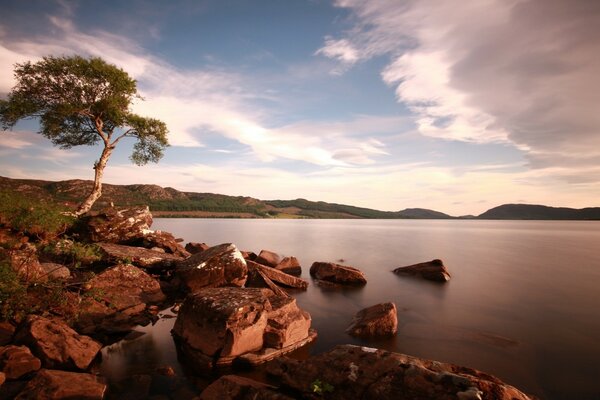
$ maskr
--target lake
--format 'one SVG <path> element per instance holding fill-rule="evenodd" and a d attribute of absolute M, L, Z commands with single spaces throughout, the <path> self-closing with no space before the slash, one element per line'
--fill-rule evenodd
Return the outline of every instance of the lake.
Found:
<path fill-rule="evenodd" d="M 394 220 L 283 220 L 249 219 L 156 219 L 152 228 L 171 232 L 187 241 L 206 242 L 209 246 L 232 241 L 241 249 L 257 252 L 265 248 L 283 255 L 296 256 L 303 267 L 302 277 L 310 281 L 309 268 L 314 261 L 336 261 L 362 269 L 369 282 L 364 288 L 339 291 L 324 289 L 311 284 L 306 292 L 294 293 L 299 305 L 310 313 L 320 337 L 308 350 L 313 354 L 325 351 L 337 344 L 348 343 L 366 345 L 475 368 L 492 374 L 528 393 L 547 399 L 600 399 L 600 222 L 572 221 Z M 175 319 L 163 319 L 156 326 L 143 328 L 148 334 L 134 341 L 119 343 L 104 351 L 103 372 L 110 376 L 139 366 L 140 371 L 154 365 L 171 364 L 180 372 L 169 331 Z M 389 300 L 398 306 L 399 329 L 396 338 L 376 341 L 362 341 L 343 333 L 357 310 Z M 435 259 L 442 259 L 453 277 L 449 283 L 441 284 L 395 275 L 390 271 L 397 267 Z"/>

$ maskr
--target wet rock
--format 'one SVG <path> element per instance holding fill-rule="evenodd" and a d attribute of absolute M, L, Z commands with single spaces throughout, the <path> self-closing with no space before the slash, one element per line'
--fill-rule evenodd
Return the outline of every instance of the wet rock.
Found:
<path fill-rule="evenodd" d="M 172 268 L 179 261 L 184 260 L 180 256 L 157 251 L 144 248 L 110 243 L 97 243 L 98 247 L 101 249 L 103 260 L 108 263 L 121 263 L 125 261 L 129 262 L 136 266 L 151 270 L 156 270 Z"/>
<path fill-rule="evenodd" d="M 197 254 L 177 263 L 176 272 L 182 281 L 184 286 L 188 291 L 193 293 L 203 288 L 209 287 L 232 286 L 243 286 L 247 278 L 247 267 L 246 262 L 235 245 L 230 243 L 220 244 L 209 249 Z"/>
<path fill-rule="evenodd" d="M 296 257 L 290 256 L 292 257 L 286 257 L 281 260 L 275 267 L 276 269 L 291 275 L 300 276 L 302 272 L 301 266 L 299 262 Z"/>
<path fill-rule="evenodd" d="M 300 398 L 313 398 L 315 389 L 326 391 L 327 399 L 393 399 L 397 400 L 410 399 L 470 399 L 493 400 L 529 400 L 530 397 L 495 377 L 476 370 L 455 365 L 422 359 L 398 353 L 350 345 L 341 345 L 328 352 L 300 361 L 287 358 L 281 358 L 269 364 L 266 371 L 278 378 L 282 386 L 296 391 Z"/>
<path fill-rule="evenodd" d="M 0 346 L 3 346 L 8 344 L 11 343 L 15 330 L 15 328 L 12 324 L 7 321 L 1 321 L 0 324 Z"/>
<path fill-rule="evenodd" d="M 206 243 L 203 243 L 191 242 L 186 244 L 185 249 L 188 252 L 193 255 L 201 252 L 210 248 Z"/>
<path fill-rule="evenodd" d="M 100 350 L 102 345 L 87 336 L 80 335 L 59 319 L 50 319 L 39 316 L 29 315 L 26 319 L 24 324 L 20 327 L 15 336 L 15 343 L 27 345 L 34 355 L 41 359 L 43 367 L 73 370 L 79 369 L 86 370 L 90 364 Z"/>
<path fill-rule="evenodd" d="M 420 277 L 429 280 L 439 282 L 446 282 L 450 280 L 450 274 L 440 259 L 435 259 L 431 261 L 420 263 L 404 267 L 400 267 L 393 270 L 394 273 L 404 275 L 408 275 Z"/>
<path fill-rule="evenodd" d="M 297 307 L 295 298 L 275 296 L 269 289 L 224 287 L 204 289 L 187 297 L 178 315 L 173 331 L 179 351 L 199 369 L 204 370 L 217 366 L 231 364 L 234 359 L 247 353 L 260 353 L 267 348 L 272 349 L 266 357 L 276 356 L 296 348 L 297 344 L 309 340 L 310 315 Z M 254 363 L 264 362 L 262 357 L 258 355 L 247 362 Z"/>
<path fill-rule="evenodd" d="M 120 208 L 122 209 L 110 208 L 97 212 L 91 213 L 87 216 L 81 219 L 84 232 L 81 232 L 91 241 L 96 242 L 125 243 L 132 240 L 143 238 L 146 234 L 151 233 L 150 227 L 153 221 L 149 208 L 140 206 L 141 207 Z"/>
<path fill-rule="evenodd" d="M 200 395 L 199 400 L 289 400 L 294 399 L 278 392 L 276 388 L 270 385 L 247 378 L 234 375 L 226 375 L 221 377 L 208 386 Z"/>
<path fill-rule="evenodd" d="M 18 400 L 34 399 L 45 400 L 65 400 L 69 399 L 98 400 L 103 399 L 106 389 L 106 385 L 101 378 L 91 374 L 42 369 L 37 374 L 25 387 L 21 393 L 15 398 Z"/>
<path fill-rule="evenodd" d="M 275 267 L 281 262 L 280 257 L 278 254 L 268 250 L 261 250 L 259 254 L 254 261 L 261 264 L 271 267 Z"/>
<path fill-rule="evenodd" d="M 367 282 L 365 275 L 358 269 L 350 266 L 346 266 L 329 262 L 314 262 L 310 269 L 310 275 L 315 278 L 320 280 L 347 285 L 365 285 Z"/>
<path fill-rule="evenodd" d="M 390 302 L 375 305 L 364 309 L 358 312 L 349 326 L 346 331 L 350 335 L 364 338 L 382 336 L 391 336 L 396 334 L 398 325 L 396 305 Z"/>
<path fill-rule="evenodd" d="M 6 379 L 17 379 L 29 373 L 39 370 L 41 367 L 41 363 L 40 359 L 34 356 L 31 352 L 28 347 L 24 346 L 8 345 L 10 346 L 0 347 L 0 371 L 5 374 Z"/>
<path fill-rule="evenodd" d="M 286 287 L 299 289 L 306 290 L 308 286 L 308 282 L 304 280 L 285 273 L 277 269 L 271 268 L 251 261 L 247 261 L 248 268 L 250 269 L 254 268 L 260 271 L 269 278 L 269 279 L 277 284 L 282 285 Z"/>
<path fill-rule="evenodd" d="M 62 280 L 66 280 L 70 279 L 71 275 L 70 270 L 65 266 L 61 264 L 53 263 L 41 263 L 40 265 L 49 279 Z"/>

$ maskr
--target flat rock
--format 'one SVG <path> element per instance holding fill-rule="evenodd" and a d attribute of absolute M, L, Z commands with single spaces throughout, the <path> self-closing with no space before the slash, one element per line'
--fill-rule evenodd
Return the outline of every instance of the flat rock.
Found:
<path fill-rule="evenodd" d="M 177 263 L 176 270 L 177 274 L 181 279 L 185 289 L 192 293 L 206 287 L 236 286 L 240 287 L 245 284 L 247 277 L 247 267 L 246 262 L 242 255 L 235 245 L 230 243 L 226 243 L 220 245 L 214 246 L 200 253 L 195 254 L 184 260 Z"/>
<path fill-rule="evenodd" d="M 34 355 L 40 359 L 44 367 L 74 370 L 86 370 L 90 364 L 100 350 L 102 345 L 87 336 L 80 335 L 59 319 L 50 319 L 39 316 L 29 315 L 26 319 L 24 324 L 20 327 L 15 336 L 15 343 L 27 345 Z"/>
<path fill-rule="evenodd" d="M 400 267 L 393 270 L 394 273 L 402 275 L 408 275 L 420 277 L 429 280 L 443 283 L 450 280 L 450 274 L 440 259 L 435 259 L 431 261 L 420 263 L 404 267 Z"/>
<path fill-rule="evenodd" d="M 261 264 L 271 267 L 276 267 L 280 262 L 280 257 L 277 253 L 267 250 L 261 250 L 260 252 L 254 261 Z"/>
<path fill-rule="evenodd" d="M 70 279 L 71 275 L 70 270 L 65 266 L 61 264 L 53 263 L 40 263 L 40 265 L 49 279 L 62 280 L 66 280 Z"/>
<path fill-rule="evenodd" d="M 394 303 L 389 302 L 375 305 L 359 311 L 356 315 L 346 331 L 349 335 L 365 338 L 383 336 L 391 336 L 396 334 L 398 325 L 397 310 Z"/>
<path fill-rule="evenodd" d="M 147 249 L 142 247 L 138 247 L 109 243 L 97 243 L 103 254 L 103 261 L 110 263 L 121 263 L 125 261 L 131 262 L 134 265 L 142 268 L 151 270 L 173 268 L 177 262 L 184 259 L 178 255 Z"/>
<path fill-rule="evenodd" d="M 196 254 L 208 249 L 210 246 L 205 243 L 191 242 L 190 242 L 186 244 L 185 249 L 187 251 L 191 254 Z"/>
<path fill-rule="evenodd" d="M 254 269 L 258 270 L 276 284 L 291 288 L 295 288 L 299 289 L 306 290 L 308 286 L 308 282 L 306 280 L 293 276 L 274 268 L 268 267 L 252 261 L 247 261 L 247 263 L 249 270 Z"/>
<path fill-rule="evenodd" d="M 7 379 L 18 379 L 24 375 L 39 370 L 41 367 L 41 363 L 40 359 L 34 356 L 31 352 L 28 347 L 24 346 L 8 345 L 10 346 L 0 347 L 0 371 L 4 373 Z"/>
<path fill-rule="evenodd" d="M 42 369 L 37 374 L 25 387 L 16 398 L 16 400 L 66 400 L 70 399 L 91 400 L 99 400 L 103 399 L 106 391 L 106 385 L 101 378 L 91 374 Z"/>
<path fill-rule="evenodd" d="M 288 400 L 292 400 L 293 398 L 277 392 L 277 389 L 273 386 L 244 377 L 233 375 L 226 375 L 221 377 L 209 385 L 199 396 L 199 400 Z"/>
<path fill-rule="evenodd" d="M 365 285 L 367 282 L 365 275 L 358 269 L 354 267 L 342 265 L 330 262 L 314 262 L 310 269 L 310 275 L 317 279 L 345 285 Z"/>
<path fill-rule="evenodd" d="M 153 222 L 151 213 L 147 206 L 142 207 L 116 208 L 109 208 L 98 212 L 94 212 L 80 219 L 82 223 L 84 232 L 83 233 L 90 241 L 96 242 L 124 243 L 144 237 L 147 234 L 153 232 L 149 229 Z"/>
<path fill-rule="evenodd" d="M 276 269 L 291 275 L 300 276 L 302 272 L 301 266 L 297 258 L 292 256 L 288 256 L 290 257 L 285 257 L 275 266 L 275 270 Z"/>
<path fill-rule="evenodd" d="M 527 400 L 532 399 L 517 389 L 492 376 L 476 370 L 442 362 L 432 361 L 376 349 L 350 345 L 340 345 L 330 351 L 302 361 L 286 358 L 280 358 L 267 365 L 267 372 L 277 378 L 283 388 L 291 389 L 297 393 L 299 398 L 314 398 L 314 393 L 318 388 L 327 399 L 379 399 L 383 400 L 434 399 Z"/>

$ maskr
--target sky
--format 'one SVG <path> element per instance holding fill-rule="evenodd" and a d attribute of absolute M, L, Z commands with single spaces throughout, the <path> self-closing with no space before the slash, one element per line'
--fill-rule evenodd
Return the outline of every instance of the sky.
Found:
<path fill-rule="evenodd" d="M 394 211 L 418 206 L 456 215 L 476 215 L 503 203 L 522 203 L 581 208 L 600 204 L 600 0 L 368 0 L 184 0 L 178 1 L 0 0 L 0 98 L 5 98 L 14 84 L 14 64 L 40 60 L 42 56 L 95 55 L 122 68 L 136 79 L 142 98 L 131 107 L 135 113 L 163 120 L 168 125 L 170 146 L 159 163 L 139 167 L 128 161 L 134 142 L 121 142 L 106 167 L 104 182 L 115 184 L 154 184 L 189 191 L 249 196 L 265 200 L 303 198 Z M 19 122 L 11 131 L 0 132 L 0 176 L 52 180 L 93 179 L 92 165 L 102 150 L 97 146 L 60 150 L 39 134 L 36 120 Z"/>

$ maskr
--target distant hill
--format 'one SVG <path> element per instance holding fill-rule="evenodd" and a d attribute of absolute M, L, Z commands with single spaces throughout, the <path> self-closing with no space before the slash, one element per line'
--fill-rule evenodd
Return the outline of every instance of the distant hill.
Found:
<path fill-rule="evenodd" d="M 491 209 L 478 216 L 477 219 L 496 219 L 519 220 L 600 220 L 600 207 L 577 209 L 560 207 L 560 208 L 539 205 L 517 204 L 506 204 Z"/>

